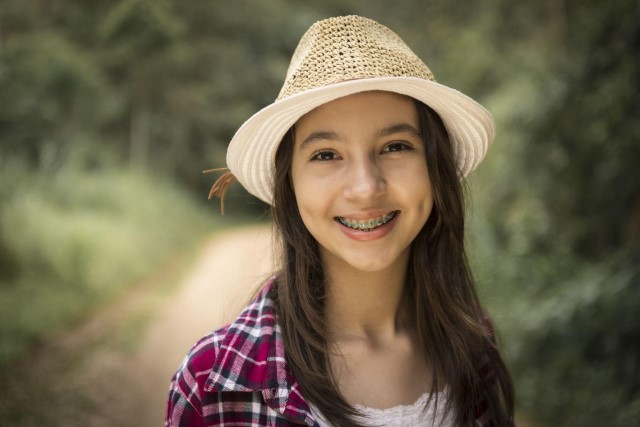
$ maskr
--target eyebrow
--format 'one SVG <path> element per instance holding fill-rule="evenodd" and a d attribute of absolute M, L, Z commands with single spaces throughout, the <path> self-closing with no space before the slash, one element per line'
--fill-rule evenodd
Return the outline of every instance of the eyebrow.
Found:
<path fill-rule="evenodd" d="M 400 133 L 409 133 L 416 137 L 421 138 L 421 132 L 411 125 L 406 123 L 402 123 L 394 125 L 381 129 L 376 133 L 378 137 L 384 137 L 389 136 Z"/>
<path fill-rule="evenodd" d="M 318 131 L 312 133 L 303 140 L 300 145 L 299 149 L 302 150 L 307 146 L 315 142 L 323 140 L 332 140 L 336 141 L 342 139 L 338 133 L 330 131 Z"/>
<path fill-rule="evenodd" d="M 378 130 L 376 133 L 376 137 L 386 137 L 401 133 L 408 133 L 421 139 L 421 133 L 412 125 L 405 123 L 400 123 Z M 337 141 L 341 139 L 341 137 L 338 133 L 331 131 L 318 131 L 310 134 L 300 143 L 299 149 L 302 150 L 315 142 L 323 140 Z"/>

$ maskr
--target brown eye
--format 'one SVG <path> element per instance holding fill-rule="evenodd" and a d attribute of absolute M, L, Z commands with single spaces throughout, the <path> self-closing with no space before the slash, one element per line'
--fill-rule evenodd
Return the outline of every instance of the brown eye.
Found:
<path fill-rule="evenodd" d="M 393 142 L 387 145 L 382 151 L 383 153 L 386 152 L 399 152 L 403 151 L 412 150 L 413 148 L 410 144 L 400 141 L 396 141 L 398 142 Z"/>
<path fill-rule="evenodd" d="M 320 151 L 315 153 L 314 154 L 311 158 L 312 161 L 330 161 L 339 159 L 339 157 L 336 152 L 325 150 L 324 151 Z"/>

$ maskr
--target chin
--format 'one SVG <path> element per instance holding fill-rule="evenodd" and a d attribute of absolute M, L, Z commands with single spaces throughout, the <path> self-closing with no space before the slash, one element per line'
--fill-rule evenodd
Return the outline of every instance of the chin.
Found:
<path fill-rule="evenodd" d="M 369 260 L 353 260 L 351 261 L 347 260 L 348 265 L 355 270 L 365 273 L 374 273 L 383 271 L 391 267 L 394 262 L 388 262 L 385 260 L 378 259 L 373 261 Z"/>

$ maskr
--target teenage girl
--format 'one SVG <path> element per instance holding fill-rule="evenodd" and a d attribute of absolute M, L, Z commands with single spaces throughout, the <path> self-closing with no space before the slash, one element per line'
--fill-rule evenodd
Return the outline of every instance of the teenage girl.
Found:
<path fill-rule="evenodd" d="M 429 68 L 390 29 L 363 17 L 349 16 L 319 21 L 306 32 L 295 51 L 279 98 L 246 121 L 230 143 L 226 162 L 230 171 L 217 182 L 213 192 L 222 196 L 229 181 L 236 178 L 248 191 L 272 206 L 273 219 L 281 241 L 281 267 L 234 322 L 204 337 L 192 349 L 172 380 L 166 426 L 329 426 L 427 425 L 442 426 L 513 426 L 514 393 L 510 377 L 496 347 L 491 324 L 477 297 L 464 250 L 464 215 L 462 181 L 482 160 L 495 133 L 491 115 L 473 99 L 436 82 Z"/>

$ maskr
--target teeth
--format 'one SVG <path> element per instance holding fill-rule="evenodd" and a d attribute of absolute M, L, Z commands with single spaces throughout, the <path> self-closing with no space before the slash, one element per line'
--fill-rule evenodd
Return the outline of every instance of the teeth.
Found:
<path fill-rule="evenodd" d="M 342 217 L 338 217 L 338 220 L 344 225 L 350 228 L 363 231 L 371 231 L 390 221 L 396 215 L 397 211 L 393 211 L 388 214 L 380 216 L 369 220 L 354 220 Z"/>

